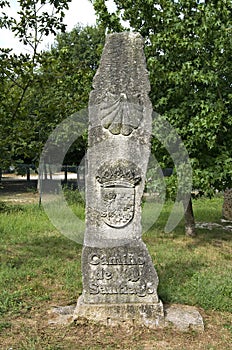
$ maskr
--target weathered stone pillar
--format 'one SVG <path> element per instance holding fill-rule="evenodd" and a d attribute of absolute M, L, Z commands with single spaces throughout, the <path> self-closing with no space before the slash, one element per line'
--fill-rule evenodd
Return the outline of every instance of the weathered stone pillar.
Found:
<path fill-rule="evenodd" d="M 152 106 L 148 96 L 150 87 L 143 49 L 143 41 L 139 34 L 126 32 L 108 35 L 106 41 L 99 68 L 95 76 L 89 102 L 89 146 L 87 155 L 86 196 L 86 228 L 82 258 L 83 292 L 77 303 L 74 318 L 81 316 L 108 324 L 116 324 L 124 321 L 152 326 L 157 326 L 163 322 L 163 306 L 157 295 L 158 277 L 151 258 L 145 245 L 142 240 L 141 215 L 141 201 L 144 189 L 146 173 L 150 152 L 150 141 L 152 122 Z"/>
<path fill-rule="evenodd" d="M 223 217 L 224 218 L 228 220 L 232 221 L 232 189 L 226 189 L 224 193 L 223 211 L 222 213 Z"/>

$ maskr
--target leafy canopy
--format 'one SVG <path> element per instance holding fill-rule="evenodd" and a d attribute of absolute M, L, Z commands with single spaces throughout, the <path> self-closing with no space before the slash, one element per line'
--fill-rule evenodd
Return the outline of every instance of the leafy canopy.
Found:
<path fill-rule="evenodd" d="M 24 44 L 28 53 L 15 54 L 11 48 L 6 49 L 0 48 L 0 76 L 1 80 L 0 93 L 0 145 L 1 153 L 0 155 L 1 167 L 5 167 L 11 164 L 17 159 L 20 161 L 28 161 L 34 158 L 36 138 L 36 135 L 33 130 L 35 128 L 33 119 L 29 117 L 33 108 L 30 102 L 31 94 L 30 89 L 37 78 L 37 71 L 41 63 L 43 53 L 39 50 L 39 46 L 43 40 L 44 36 L 66 30 L 63 21 L 64 15 L 64 9 L 68 9 L 68 5 L 71 0 L 17 0 L 18 10 L 14 18 L 10 14 L 9 8 L 15 6 L 15 2 L 0 0 L 0 7 L 2 11 L 0 18 L 0 29 L 7 28 L 13 32 L 18 40 Z"/>
<path fill-rule="evenodd" d="M 32 62 L 33 57 L 28 55 L 25 59 L 24 55 L 5 55 L 4 61 L 1 62 L 0 69 L 4 82 L 0 96 L 2 100 L 1 109 L 1 127 L 0 132 L 2 136 L 0 140 L 2 152 L 0 156 L 2 166 L 20 163 L 38 163 L 41 151 L 51 132 L 59 123 L 74 113 L 87 107 L 89 94 L 91 89 L 93 77 L 96 71 L 104 43 L 104 30 L 98 28 L 77 26 L 69 33 L 61 33 L 57 35 L 55 43 L 49 51 L 39 52 L 36 66 Z M 72 164 L 78 164 L 83 156 L 86 146 L 87 136 L 85 132 L 72 146 L 65 159 L 65 163 Z M 84 124 L 87 125 L 87 119 Z"/>
<path fill-rule="evenodd" d="M 107 11 L 107 1 L 101 0 L 93 0 L 99 23 L 109 31 L 117 31 L 128 30 L 122 20 L 129 22 L 131 29 L 140 32 L 145 40 L 145 50 L 151 85 L 151 98 L 155 111 L 163 115 L 175 128 L 181 137 L 188 151 L 194 172 L 193 177 L 195 188 L 201 190 L 210 195 L 217 189 L 221 189 L 232 186 L 232 65 L 231 57 L 232 37 L 232 0 L 212 0 L 208 1 L 184 0 L 130 0 L 126 1 L 114 0 L 117 10 L 114 14 Z M 160 145 L 154 140 L 153 149 L 158 159 L 165 166 L 172 166 L 171 162 L 165 151 L 160 149 Z"/>

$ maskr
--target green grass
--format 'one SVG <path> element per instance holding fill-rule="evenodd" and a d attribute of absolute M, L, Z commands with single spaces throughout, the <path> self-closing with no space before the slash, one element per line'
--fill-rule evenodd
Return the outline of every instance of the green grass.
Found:
<path fill-rule="evenodd" d="M 196 221 L 217 222 L 219 222 L 219 224 L 222 217 L 222 212 L 223 198 L 224 197 L 219 194 L 213 198 L 204 198 L 198 199 L 193 201 L 194 214 L 196 218 Z"/>
<path fill-rule="evenodd" d="M 81 246 L 59 234 L 50 222 L 43 210 L 36 205 L 26 205 L 22 206 L 9 206 L 4 208 L 0 213 L 0 315 L 8 314 L 17 315 L 31 309 L 39 302 L 54 299 L 58 288 L 60 294 L 64 294 L 65 298 L 70 301 L 75 301 L 77 297 L 81 292 L 81 269 L 80 264 L 81 250 Z"/>
<path fill-rule="evenodd" d="M 128 329 L 124 332 L 120 328 L 111 330 L 102 326 L 88 323 L 73 324 L 65 328 L 48 326 L 46 312 L 54 306 L 71 304 L 75 303 L 82 291 L 81 260 L 82 246 L 60 234 L 53 226 L 42 208 L 37 205 L 11 205 L 0 202 L 0 339 L 6 344 L 3 350 L 12 347 L 19 350 L 100 349 L 116 349 L 120 348 L 131 349 L 143 349 L 144 341 L 152 342 L 151 331 L 133 329 L 128 337 Z M 226 345 L 231 333 L 231 326 L 228 313 L 232 311 L 231 306 L 231 252 L 232 248 L 231 233 L 218 228 L 210 231 L 205 229 L 197 229 L 198 236 L 194 238 L 189 238 L 184 235 L 184 226 L 183 219 L 173 232 L 168 234 L 163 231 L 172 208 L 173 202 L 166 202 L 156 223 L 142 236 L 148 247 L 159 276 L 159 295 L 165 303 L 179 303 L 199 306 L 211 313 L 215 310 L 219 310 L 220 327 L 214 325 L 214 335 L 206 334 L 207 341 L 199 335 L 191 333 L 187 335 L 194 342 L 199 340 L 203 345 L 202 349 L 220 348 L 214 346 L 214 336 L 216 342 L 221 341 L 221 348 L 230 349 Z M 200 199 L 193 203 L 197 221 L 220 222 L 222 203 L 222 198 Z M 174 333 L 170 329 L 159 330 L 154 334 L 155 339 L 172 343 L 175 338 L 176 349 L 187 349 L 189 341 L 186 336 Z M 84 215 L 84 208 L 80 198 L 68 193 L 67 198 L 74 213 L 83 219 Z M 226 338 L 221 340 L 221 336 Z"/>
<path fill-rule="evenodd" d="M 39 303 L 58 298 L 57 293 L 66 303 L 75 301 L 81 292 L 81 246 L 58 233 L 50 222 L 42 208 L 35 205 L 10 206 L 2 204 L 0 208 L 0 257 L 1 261 L 0 274 L 0 315 L 18 315 L 26 312 Z M 184 225 L 182 221 L 171 234 L 165 234 L 163 230 L 172 206 L 171 202 L 166 203 L 158 220 L 144 236 L 144 240 L 148 246 L 160 279 L 159 288 L 159 295 L 164 302 L 173 302 L 199 306 L 205 309 L 224 311 L 232 311 L 230 300 L 232 295 L 231 274 L 231 233 L 218 229 L 209 230 L 198 229 L 198 235 L 195 239 L 184 237 Z M 201 199 L 194 201 L 194 208 L 197 221 L 204 221 L 219 222 L 221 216 L 222 198 L 218 197 L 211 200 Z M 83 214 L 83 207 L 80 209 L 80 202 L 73 210 Z M 0 329 L 10 325 L 4 323 L 0 324 Z"/>
<path fill-rule="evenodd" d="M 215 310 L 232 312 L 232 306 L 231 302 L 232 294 L 232 282 L 231 278 L 232 274 L 231 257 L 232 250 L 231 233 L 217 228 L 212 230 L 202 229 L 197 229 L 197 238 L 189 238 L 184 235 L 184 221 L 182 220 L 172 233 L 167 234 L 163 232 L 164 227 L 172 208 L 173 203 L 169 202 L 165 204 L 158 220 L 148 232 L 143 237 L 148 247 L 152 257 L 160 279 L 159 288 L 159 296 L 165 302 L 180 303 L 199 306 L 207 310 Z M 213 222 L 220 223 L 223 198 L 219 196 L 212 199 L 203 198 L 193 201 L 196 222 Z"/>

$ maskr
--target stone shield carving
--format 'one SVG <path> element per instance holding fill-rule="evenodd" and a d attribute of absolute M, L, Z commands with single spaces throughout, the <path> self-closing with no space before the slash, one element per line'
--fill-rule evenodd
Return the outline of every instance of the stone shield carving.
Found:
<path fill-rule="evenodd" d="M 101 186 L 101 197 L 100 210 L 103 221 L 109 226 L 117 228 L 121 228 L 127 225 L 134 218 L 135 202 L 135 195 L 136 185 L 141 181 L 141 170 L 132 162 L 124 160 L 119 160 L 113 163 L 108 162 L 103 164 L 98 170 L 97 177 L 96 177 Z"/>
<path fill-rule="evenodd" d="M 101 197 L 102 201 L 101 206 L 101 216 L 106 224 L 112 227 L 119 228 L 123 227 L 129 223 L 133 218 L 134 214 L 135 192 L 135 187 L 129 187 L 122 186 L 116 184 L 114 187 L 101 187 Z"/>

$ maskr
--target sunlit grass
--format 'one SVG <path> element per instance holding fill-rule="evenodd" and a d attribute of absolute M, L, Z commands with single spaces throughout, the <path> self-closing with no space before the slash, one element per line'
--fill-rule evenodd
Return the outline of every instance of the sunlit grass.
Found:
<path fill-rule="evenodd" d="M 37 205 L 6 206 L 1 208 L 0 217 L 0 257 L 1 261 L 0 274 L 0 315 L 18 315 L 26 312 L 40 303 L 45 303 L 50 300 L 63 303 L 75 302 L 82 290 L 81 261 L 82 246 L 60 234 L 51 223 L 43 209 Z M 207 230 L 197 229 L 198 236 L 194 239 L 184 236 L 184 225 L 183 220 L 174 231 L 168 234 L 163 231 L 173 204 L 169 201 L 164 206 L 159 218 L 143 237 L 147 245 L 160 278 L 159 289 L 159 294 L 164 303 L 173 302 L 199 306 L 208 309 L 213 309 L 223 311 L 231 311 L 231 296 L 232 292 L 231 277 L 231 233 L 220 229 Z M 197 221 L 210 221 L 218 222 L 221 217 L 222 198 L 214 198 L 213 200 L 201 199 L 193 202 Z M 84 209 L 82 203 L 72 204 L 71 209 L 84 219 Z"/>
<path fill-rule="evenodd" d="M 68 299 L 74 301 L 81 292 L 81 261 L 81 246 L 59 234 L 49 220 L 43 209 L 37 205 L 26 205 L 22 206 L 8 206 L 8 211 L 6 210 L 0 213 L 0 258 L 1 262 L 0 271 L 0 314 L 10 313 L 13 314 L 32 307 L 38 302 L 53 299 L 59 288 L 59 293 L 64 292 Z"/>

